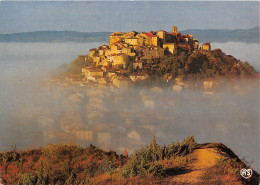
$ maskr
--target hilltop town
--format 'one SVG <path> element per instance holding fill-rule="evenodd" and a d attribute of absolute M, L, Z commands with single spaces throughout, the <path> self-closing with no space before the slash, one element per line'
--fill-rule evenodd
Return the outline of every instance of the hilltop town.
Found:
<path fill-rule="evenodd" d="M 172 32 L 170 33 L 163 30 L 137 33 L 138 32 L 133 31 L 125 33 L 117 32 L 112 33 L 109 38 L 109 45 L 102 45 L 97 48 L 90 49 L 89 55 L 82 55 L 77 58 L 83 60 L 87 63 L 91 63 L 92 64 L 81 68 L 81 73 L 73 73 L 66 76 L 66 80 L 72 83 L 80 84 L 93 83 L 105 85 L 111 84 L 117 87 L 127 87 L 131 84 L 139 80 L 145 80 L 150 76 L 144 71 L 150 69 L 159 63 L 159 59 L 164 57 L 166 55 L 172 55 L 178 51 L 182 50 L 187 52 L 198 51 L 199 43 L 192 35 L 183 35 L 178 31 L 176 26 L 172 26 Z M 199 50 L 205 52 L 211 50 L 211 45 L 209 42 L 201 45 Z M 172 76 L 171 75 L 167 77 L 168 81 Z"/>
<path fill-rule="evenodd" d="M 109 42 L 109 46 L 103 45 L 97 48 L 90 50 L 90 56 L 93 60 L 97 66 L 105 66 L 116 69 L 125 69 L 129 61 L 133 62 L 133 67 L 134 69 L 138 68 L 141 69 L 144 67 L 150 67 L 148 60 L 161 58 L 164 56 L 165 50 L 173 54 L 179 48 L 190 51 L 198 48 L 198 40 L 194 39 L 192 35 L 181 35 L 181 33 L 177 31 L 177 27 L 173 26 L 172 29 L 172 34 L 162 30 L 156 32 L 140 33 L 133 31 L 126 33 L 119 32 L 115 32 L 110 35 Z M 206 43 L 201 46 L 201 49 L 209 51 L 210 49 L 210 43 Z M 105 67 L 103 71 L 106 72 Z"/>
<path fill-rule="evenodd" d="M 182 35 L 178 30 L 176 26 L 172 26 L 172 32 L 170 33 L 163 30 L 138 33 L 134 31 L 125 33 L 119 32 L 113 32 L 109 38 L 109 45 L 102 45 L 96 48 L 91 48 L 88 55 L 79 55 L 71 64 L 64 76 L 63 84 L 74 84 L 82 86 L 88 85 L 103 86 L 112 86 L 120 88 L 126 88 L 133 85 L 148 81 L 153 83 L 156 82 L 165 83 L 178 89 L 182 89 L 186 87 L 197 86 L 207 89 L 212 89 L 219 85 L 218 80 L 222 78 L 227 79 L 241 79 L 250 77 L 255 78 L 256 73 L 253 67 L 247 62 L 242 62 L 230 55 L 227 55 L 219 49 L 211 50 L 211 42 L 202 43 L 199 48 L 199 41 L 191 35 Z M 59 76 L 49 78 L 49 82 L 62 82 Z"/>

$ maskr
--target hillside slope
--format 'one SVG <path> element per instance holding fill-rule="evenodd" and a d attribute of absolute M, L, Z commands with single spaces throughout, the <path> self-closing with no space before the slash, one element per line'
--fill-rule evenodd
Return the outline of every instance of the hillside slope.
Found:
<path fill-rule="evenodd" d="M 197 149 L 193 150 L 195 151 L 189 156 L 195 160 L 187 166 L 187 173 L 181 174 L 176 176 L 171 179 L 171 182 L 175 184 L 181 183 L 190 184 L 249 184 L 258 184 L 258 180 L 259 176 L 255 171 L 250 179 L 246 180 L 239 176 L 238 172 L 241 171 L 238 169 L 245 167 L 245 164 L 239 160 L 239 158 L 230 150 L 222 144 L 216 143 L 212 143 L 210 144 L 202 145 Z"/>
<path fill-rule="evenodd" d="M 243 168 L 251 168 L 245 165 L 229 148 L 220 143 L 197 144 L 194 148 L 187 153 L 183 144 L 186 143 L 187 148 L 190 148 L 190 137 L 181 143 L 168 146 L 169 150 L 173 146 L 182 146 L 172 154 L 168 155 L 161 159 L 157 158 L 152 162 L 142 164 L 142 157 L 146 154 L 145 158 L 156 157 L 157 149 L 161 149 L 165 151 L 165 146 L 161 147 L 155 142 L 136 152 L 129 157 L 119 156 L 112 152 L 105 152 L 93 146 L 84 149 L 75 145 L 51 145 L 48 147 L 18 152 L 14 151 L 0 153 L 0 168 L 4 184 L 94 184 L 259 184 L 259 174 L 254 170 L 252 177 L 245 179 L 240 176 L 240 170 Z M 126 170 L 131 169 L 133 166 L 138 173 L 127 176 Z M 134 165 L 134 163 L 144 165 L 144 169 Z M 140 158 L 135 158 L 138 154 Z"/>
<path fill-rule="evenodd" d="M 233 184 L 242 185 L 247 184 L 258 185 L 259 181 L 259 174 L 255 171 L 253 171 L 253 175 L 249 179 L 245 179 L 240 176 L 240 169 L 245 168 L 250 168 L 245 165 L 231 150 L 224 145 L 220 143 L 210 143 L 206 144 L 201 144 L 196 147 L 193 152 L 189 154 L 184 157 L 173 157 L 169 159 L 165 159 L 157 162 L 157 164 L 163 164 L 165 172 L 165 176 L 161 177 L 156 177 L 151 175 L 146 177 L 142 177 L 138 176 L 124 179 L 120 178 L 117 173 L 112 175 L 104 174 L 103 175 L 93 179 L 90 184 L 155 184 L 190 184 L 194 185 L 209 184 Z"/>

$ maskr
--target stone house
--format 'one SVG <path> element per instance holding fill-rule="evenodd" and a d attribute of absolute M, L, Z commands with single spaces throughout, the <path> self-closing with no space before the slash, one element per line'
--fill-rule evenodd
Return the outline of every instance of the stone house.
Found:
<path fill-rule="evenodd" d="M 169 49 L 167 50 L 173 54 L 176 48 L 176 44 L 174 43 L 164 43 L 163 45 L 163 49 Z"/>
<path fill-rule="evenodd" d="M 86 76 L 84 77 L 90 77 L 90 76 L 94 77 L 96 76 L 103 77 L 103 72 L 100 68 L 94 67 L 85 67 L 87 68 L 82 68 L 82 74 Z"/>
<path fill-rule="evenodd" d="M 197 39 L 193 39 L 193 49 L 198 49 L 198 47 L 199 43 Z"/>
<path fill-rule="evenodd" d="M 131 81 L 135 82 L 139 80 L 144 80 L 148 78 L 148 75 L 140 73 L 136 73 L 131 75 L 130 76 Z"/>
<path fill-rule="evenodd" d="M 137 61 L 133 63 L 133 67 L 136 71 L 137 67 L 140 69 L 144 68 L 143 67 L 143 62 L 139 61 Z"/>
<path fill-rule="evenodd" d="M 206 51 L 210 51 L 211 49 L 211 43 L 209 42 L 205 43 L 203 43 L 200 48 L 200 50 Z"/>
<path fill-rule="evenodd" d="M 89 50 L 89 55 L 90 57 L 94 57 L 94 56 L 98 55 L 98 50 L 95 48 L 93 48 Z"/>
<path fill-rule="evenodd" d="M 109 40 L 109 47 L 111 47 L 111 45 L 120 40 L 121 40 L 124 34 L 125 33 L 119 32 L 114 32 L 110 35 Z"/>
<path fill-rule="evenodd" d="M 119 54 L 115 54 L 111 55 L 111 60 L 112 66 L 116 66 L 121 65 L 124 67 L 125 67 L 126 62 L 129 58 L 129 56 L 123 53 Z"/>
<path fill-rule="evenodd" d="M 128 87 L 130 83 L 128 78 L 124 77 L 116 77 L 118 78 L 114 78 L 112 82 L 115 87 L 122 88 L 127 88 Z"/>
<path fill-rule="evenodd" d="M 138 44 L 138 38 L 126 38 L 125 40 L 125 44 L 126 43 L 133 46 L 137 46 Z"/>

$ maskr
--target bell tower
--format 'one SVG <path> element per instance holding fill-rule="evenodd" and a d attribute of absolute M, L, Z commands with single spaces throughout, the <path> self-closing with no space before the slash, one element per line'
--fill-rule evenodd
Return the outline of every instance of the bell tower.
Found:
<path fill-rule="evenodd" d="M 176 33 L 176 35 L 178 31 L 176 26 L 172 26 L 172 33 Z"/>

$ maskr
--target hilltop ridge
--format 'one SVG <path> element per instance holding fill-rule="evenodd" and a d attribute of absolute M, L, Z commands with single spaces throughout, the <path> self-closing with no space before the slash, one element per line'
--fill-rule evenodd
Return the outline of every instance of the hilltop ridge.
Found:
<path fill-rule="evenodd" d="M 127 150 L 124 155 L 117 155 L 114 151 L 106 152 L 91 145 L 86 148 L 82 148 L 76 145 L 51 145 L 47 147 L 16 152 L 16 150 L 0 153 L 0 166 L 3 183 L 12 184 L 78 184 L 145 184 L 149 183 L 156 184 L 248 184 L 257 184 L 259 179 L 259 174 L 254 170 L 251 178 L 245 179 L 240 176 L 240 170 L 243 168 L 250 168 L 235 155 L 231 150 L 221 143 L 215 143 L 197 144 L 192 137 L 187 137 L 182 143 L 174 142 L 167 146 L 159 146 L 154 138 L 148 146 L 136 151 L 128 157 Z"/>
<path fill-rule="evenodd" d="M 109 36 L 112 32 L 86 32 L 68 31 L 64 31 L 44 30 L 46 31 L 22 32 L 16 33 L 0 34 L 0 42 L 69 42 L 73 41 L 78 42 L 108 42 Z M 213 42 L 219 42 L 223 43 L 228 42 L 236 42 L 255 43 L 259 43 L 259 27 L 255 27 L 250 29 L 236 29 L 232 30 L 218 29 L 190 29 L 182 30 L 181 33 L 188 34 L 192 33 L 196 38 L 202 42 L 206 42 L 210 40 Z"/>
<path fill-rule="evenodd" d="M 0 34 L 0 42 L 106 42 L 111 32 L 86 32 L 66 31 L 55 31 L 51 30 L 49 31 L 45 31 L 25 32 L 18 33 L 4 34 Z"/>

